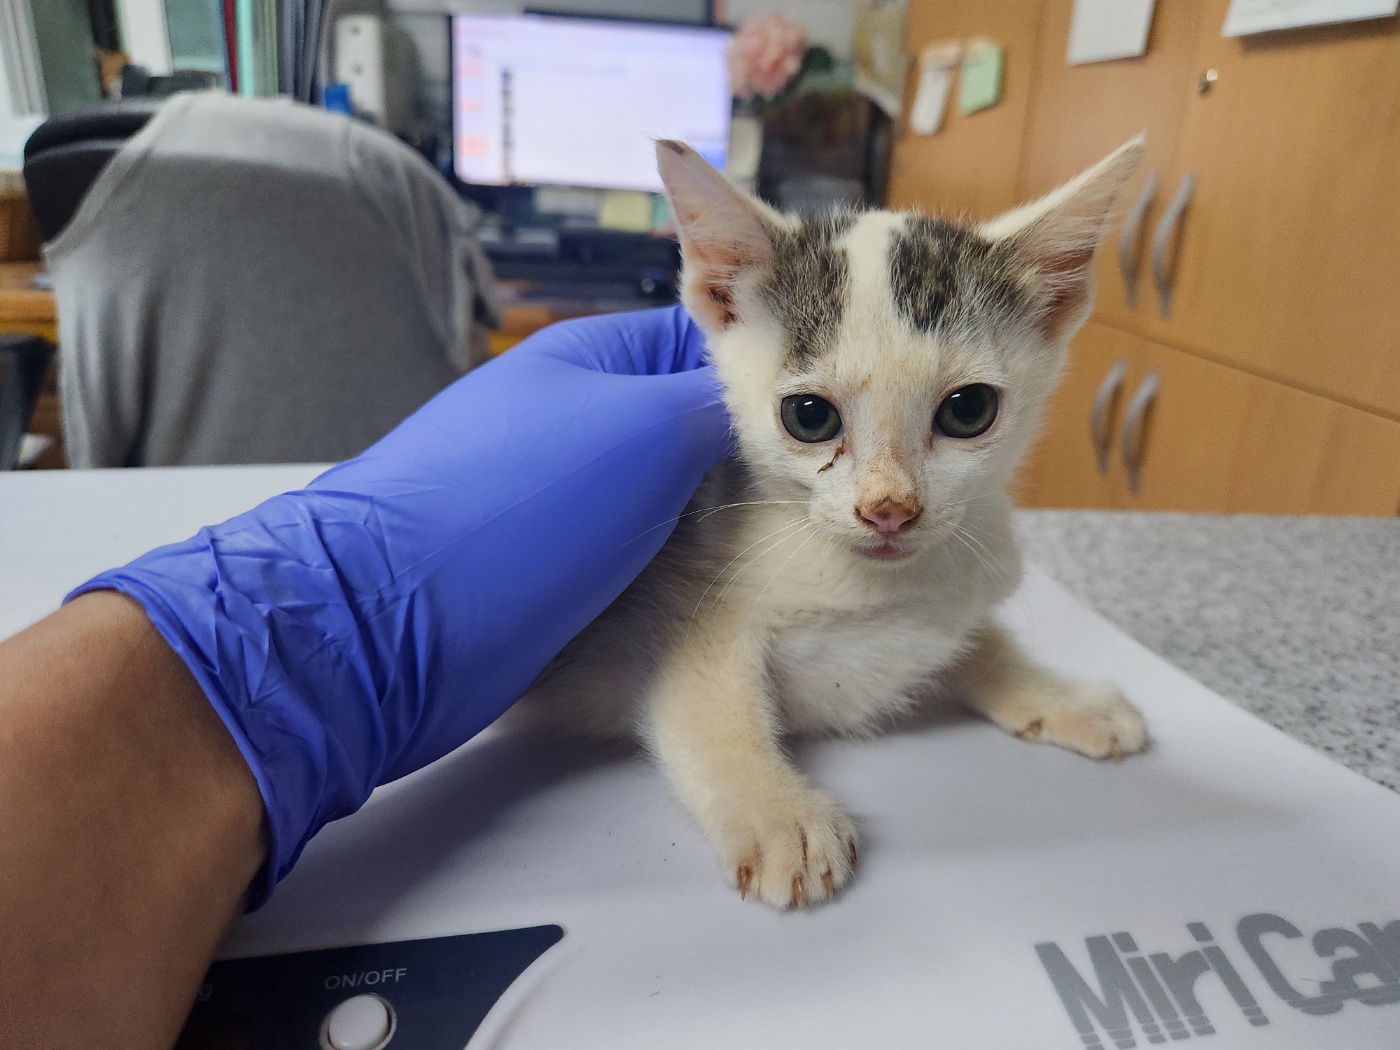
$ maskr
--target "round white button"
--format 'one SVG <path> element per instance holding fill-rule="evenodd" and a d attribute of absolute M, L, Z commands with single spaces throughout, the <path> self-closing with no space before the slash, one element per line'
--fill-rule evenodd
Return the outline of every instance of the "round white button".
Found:
<path fill-rule="evenodd" d="M 327 1016 L 323 1029 L 325 1041 L 332 1050 L 379 1050 L 387 1044 L 393 1032 L 394 1020 L 391 1005 L 377 995 L 367 994 L 351 998 L 339 1004 Z"/>

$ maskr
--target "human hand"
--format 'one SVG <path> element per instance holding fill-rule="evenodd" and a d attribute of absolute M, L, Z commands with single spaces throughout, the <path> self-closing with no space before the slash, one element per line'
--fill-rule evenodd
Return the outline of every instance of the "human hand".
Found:
<path fill-rule="evenodd" d="M 711 369 L 702 366 L 702 335 L 679 307 L 565 322 L 545 330 L 445 390 L 363 455 L 330 469 L 303 490 L 277 496 L 247 513 L 97 577 L 73 593 L 113 588 L 134 598 L 194 674 L 254 772 L 267 812 L 271 850 L 264 880 L 253 888 L 252 903 L 260 904 L 320 826 L 358 809 L 375 786 L 405 775 L 456 748 L 503 713 L 559 650 L 619 594 L 661 547 L 703 474 L 728 451 L 728 422 Z"/>

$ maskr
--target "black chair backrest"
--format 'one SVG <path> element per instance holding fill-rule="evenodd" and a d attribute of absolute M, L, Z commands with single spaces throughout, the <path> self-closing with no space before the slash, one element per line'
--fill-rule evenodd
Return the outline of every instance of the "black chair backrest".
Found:
<path fill-rule="evenodd" d="M 30 201 L 41 235 L 46 242 L 54 239 L 70 221 L 96 178 L 122 146 L 146 124 L 165 100 L 143 97 L 102 103 L 50 118 L 33 132 L 24 147 L 24 177 Z"/>
<path fill-rule="evenodd" d="M 12 470 L 17 462 L 20 442 L 37 401 L 53 351 L 52 345 L 39 337 L 16 335 L 0 335 L 0 471 Z"/>

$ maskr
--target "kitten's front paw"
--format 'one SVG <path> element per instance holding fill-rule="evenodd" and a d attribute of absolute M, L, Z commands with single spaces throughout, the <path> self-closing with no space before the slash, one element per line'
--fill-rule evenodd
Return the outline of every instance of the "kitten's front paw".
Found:
<path fill-rule="evenodd" d="M 1024 740 L 1053 744 L 1096 759 L 1122 759 L 1125 755 L 1143 751 L 1149 745 L 1144 717 L 1116 686 L 1106 682 L 1068 681 L 1056 688 L 1018 697 L 1018 701 L 995 713 L 995 719 L 1003 728 Z"/>
<path fill-rule="evenodd" d="M 857 862 L 858 835 L 854 824 L 826 793 L 811 787 L 803 792 L 751 801 L 736 810 L 715 835 L 715 845 L 736 888 L 744 898 L 752 896 L 778 908 L 801 908 L 830 899 L 850 880 Z"/>

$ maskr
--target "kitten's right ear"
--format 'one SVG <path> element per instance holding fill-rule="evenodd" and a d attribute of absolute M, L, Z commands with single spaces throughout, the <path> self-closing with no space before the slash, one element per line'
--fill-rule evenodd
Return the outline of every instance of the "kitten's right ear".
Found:
<path fill-rule="evenodd" d="M 739 321 L 741 308 L 736 295 L 738 279 L 746 270 L 767 265 L 773 257 L 773 234 L 786 223 L 779 214 L 741 193 L 705 159 L 686 144 L 673 140 L 658 140 L 656 148 L 658 166 L 677 225 L 683 256 L 683 304 L 706 332 L 722 331 Z"/>
<path fill-rule="evenodd" d="M 984 236 L 1007 245 L 1019 261 L 1049 289 L 1048 302 L 1040 323 L 1047 336 L 1064 337 L 1084 322 L 1092 297 L 1092 259 L 1117 197 L 1139 162 L 1145 147 L 1145 136 L 1140 134 L 1088 169 L 1039 200 L 1015 209 L 980 227 Z"/>

